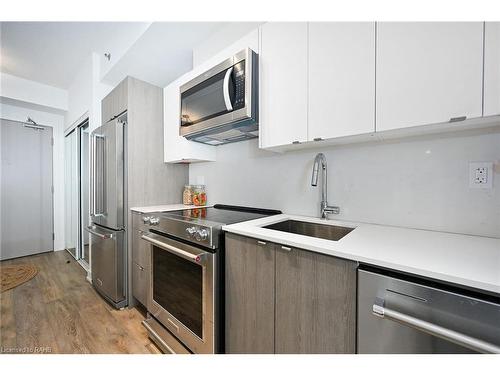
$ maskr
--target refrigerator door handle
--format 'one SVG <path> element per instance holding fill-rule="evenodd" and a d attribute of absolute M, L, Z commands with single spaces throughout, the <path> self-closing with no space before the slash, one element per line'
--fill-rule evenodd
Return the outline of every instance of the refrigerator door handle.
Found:
<path fill-rule="evenodd" d="M 102 239 L 113 239 L 114 237 L 115 236 L 111 233 L 101 233 L 96 230 L 96 227 L 92 226 L 89 226 L 85 228 L 87 232 L 88 232 Z"/>
<path fill-rule="evenodd" d="M 103 135 L 94 134 L 92 137 L 93 145 L 93 151 L 92 156 L 93 162 L 92 197 L 92 210 L 91 217 L 106 217 L 106 212 L 104 211 L 98 212 L 97 203 L 97 182 L 96 184 L 98 170 L 97 165 L 98 161 L 97 154 L 97 138 L 101 138 L 104 142 L 105 138 Z M 101 158 L 101 171 L 100 169 L 101 179 L 100 184 L 102 191 L 102 198 L 101 196 L 102 205 L 105 206 L 105 183 L 104 179 L 105 173 L 105 143 L 103 143 L 103 150 Z"/>

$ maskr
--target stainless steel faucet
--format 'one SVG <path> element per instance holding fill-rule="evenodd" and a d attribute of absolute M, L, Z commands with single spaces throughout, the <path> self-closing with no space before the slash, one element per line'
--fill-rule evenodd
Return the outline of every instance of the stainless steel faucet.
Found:
<path fill-rule="evenodd" d="M 340 208 L 336 206 L 329 206 L 327 196 L 327 164 L 325 155 L 322 153 L 318 153 L 315 158 L 313 168 L 311 183 L 312 186 L 316 187 L 318 182 L 320 163 L 322 170 L 322 176 L 321 199 L 320 210 L 321 218 L 327 219 L 329 214 L 340 214 Z"/>

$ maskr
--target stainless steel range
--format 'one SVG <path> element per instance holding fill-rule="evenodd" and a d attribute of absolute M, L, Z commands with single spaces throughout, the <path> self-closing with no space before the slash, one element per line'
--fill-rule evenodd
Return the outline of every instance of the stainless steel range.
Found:
<path fill-rule="evenodd" d="M 280 211 L 220 205 L 208 208 L 198 208 L 143 216 L 143 220 L 148 229 L 141 237 L 150 244 L 151 254 L 151 284 L 148 307 L 149 317 L 143 324 L 148 330 L 150 336 L 164 352 L 181 353 L 219 353 L 224 351 L 223 317 L 224 313 L 223 287 L 224 283 L 224 237 L 222 231 L 222 225 L 251 220 L 280 213 Z"/>

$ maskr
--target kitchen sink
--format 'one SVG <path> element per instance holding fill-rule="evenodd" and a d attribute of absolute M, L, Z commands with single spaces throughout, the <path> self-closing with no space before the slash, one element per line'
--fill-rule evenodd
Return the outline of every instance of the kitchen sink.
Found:
<path fill-rule="evenodd" d="M 349 233 L 355 228 L 344 227 L 338 226 L 291 220 L 284 221 L 262 227 L 264 228 L 286 232 L 291 233 L 313 237 L 325 239 L 334 241 L 338 241 Z"/>

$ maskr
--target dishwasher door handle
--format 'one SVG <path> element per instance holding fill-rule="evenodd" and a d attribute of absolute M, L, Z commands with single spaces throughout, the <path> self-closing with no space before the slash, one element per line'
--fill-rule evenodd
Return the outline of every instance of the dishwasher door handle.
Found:
<path fill-rule="evenodd" d="M 500 347 L 495 345 L 455 331 L 440 326 L 388 308 L 384 307 L 384 299 L 377 298 L 373 306 L 372 311 L 373 315 L 383 319 L 388 319 L 408 326 L 419 330 L 434 336 L 483 353 L 491 353 L 500 354 Z"/>

